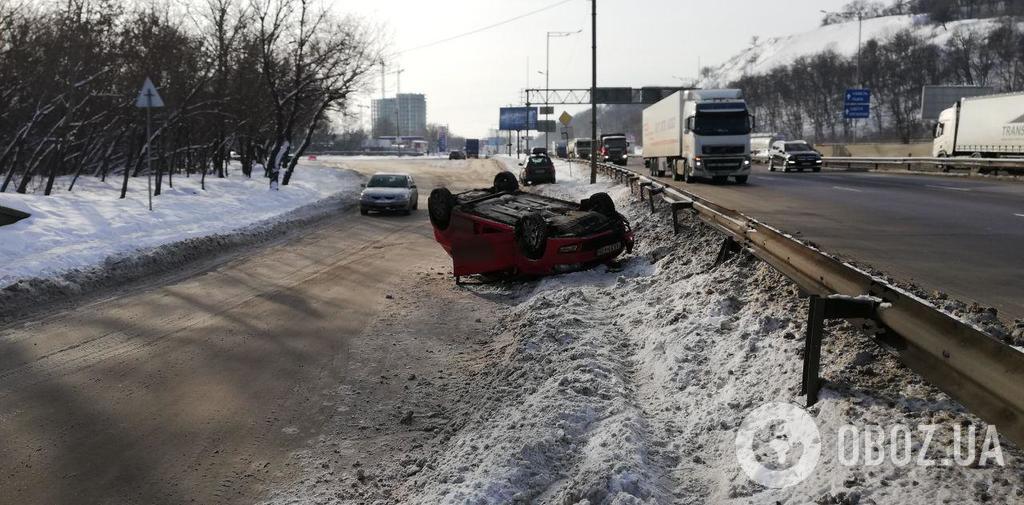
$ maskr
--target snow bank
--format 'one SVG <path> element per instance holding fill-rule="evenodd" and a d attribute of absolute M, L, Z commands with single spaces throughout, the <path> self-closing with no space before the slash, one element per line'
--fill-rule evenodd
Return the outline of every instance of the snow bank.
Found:
<path fill-rule="evenodd" d="M 983 502 L 1002 495 L 1011 501 L 1024 499 L 1024 479 L 1019 451 L 1004 445 L 1007 467 L 981 468 L 897 466 L 887 459 L 877 466 L 844 466 L 834 450 L 838 430 L 844 425 L 980 424 L 957 404 L 919 379 L 847 325 L 829 325 L 821 374 L 830 381 L 819 403 L 808 411 L 822 433 L 823 455 L 809 478 L 788 489 L 768 489 L 751 481 L 736 461 L 736 434 L 747 413 L 770 402 L 799 403 L 804 302 L 793 284 L 761 262 L 741 255 L 717 267 L 713 263 L 722 237 L 692 218 L 680 237 L 673 237 L 665 215 L 650 217 L 644 205 L 630 205 L 629 191 L 620 186 L 586 184 L 586 172 L 557 161 L 559 184 L 536 187 L 536 192 L 576 200 L 599 190 L 609 191 L 638 234 L 638 249 L 618 273 L 601 269 L 556 277 L 517 287 L 484 286 L 477 289 L 519 301 L 493 332 L 510 341 L 502 359 L 475 378 L 481 393 L 466 400 L 471 418 L 407 485 L 415 491 L 403 501 L 422 504 L 505 503 L 893 503 L 914 504 Z M 948 440 L 935 440 L 933 445 L 948 448 Z"/>
<path fill-rule="evenodd" d="M 200 190 L 199 177 L 174 176 L 174 189 L 165 187 L 161 196 L 154 198 L 154 212 L 147 211 L 146 180 L 141 178 L 131 179 L 127 199 L 119 199 L 120 179 L 112 176 L 104 183 L 93 177 L 80 177 L 72 192 L 65 191 L 70 181 L 66 176 L 57 180 L 53 195 L 0 193 L 0 204 L 33 214 L 30 218 L 0 228 L 0 257 L 5 262 L 0 277 L 0 289 L 21 279 L 57 277 L 70 271 L 98 266 L 110 258 L 135 254 L 142 250 L 199 237 L 228 233 L 260 223 L 264 223 L 306 205 L 343 193 L 355 193 L 361 180 L 357 173 L 347 170 L 304 165 L 297 168 L 290 184 L 279 191 L 269 191 L 267 181 L 261 178 L 247 179 L 239 175 L 224 179 L 206 177 L 206 191 Z"/>
<path fill-rule="evenodd" d="M 764 74 L 779 66 L 788 65 L 801 56 L 809 56 L 830 49 L 842 55 L 853 56 L 857 54 L 858 38 L 858 21 L 854 21 L 821 27 L 799 34 L 766 39 L 734 56 L 715 69 L 712 79 L 723 86 L 746 75 Z M 911 29 L 919 36 L 933 44 L 944 45 L 955 30 L 960 29 L 979 30 L 986 33 L 998 25 L 998 19 L 975 19 L 950 22 L 944 26 L 927 24 L 921 16 L 901 15 L 867 19 L 863 23 L 863 41 L 874 39 L 880 40 L 906 29 Z M 706 82 L 701 85 L 707 87 L 714 83 Z"/>

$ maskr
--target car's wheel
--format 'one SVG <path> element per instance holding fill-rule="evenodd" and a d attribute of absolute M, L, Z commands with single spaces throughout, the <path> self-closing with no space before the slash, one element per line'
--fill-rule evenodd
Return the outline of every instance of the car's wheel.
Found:
<path fill-rule="evenodd" d="M 368 215 L 368 209 L 364 208 L 360 208 L 360 214 L 366 216 L 364 215 Z"/>
<path fill-rule="evenodd" d="M 769 171 L 773 172 L 776 171 L 774 164 L 774 161 L 770 159 L 768 163 L 768 165 Z"/>
<path fill-rule="evenodd" d="M 519 183 L 516 179 L 515 175 L 510 172 L 501 172 L 496 174 L 493 181 L 493 187 L 496 192 L 506 192 L 511 193 L 519 190 Z"/>
<path fill-rule="evenodd" d="M 521 253 L 530 260 L 537 260 L 542 258 L 546 249 L 548 234 L 548 224 L 541 213 L 532 213 L 524 216 L 517 221 L 515 225 L 515 237 L 516 243 Z"/>
<path fill-rule="evenodd" d="M 447 229 L 450 223 L 453 210 L 456 204 L 456 199 L 447 188 L 437 188 L 432 191 L 428 199 L 428 212 L 431 223 L 439 229 L 443 230 Z"/>
<path fill-rule="evenodd" d="M 735 180 L 737 184 L 746 184 L 748 181 L 749 176 L 743 176 L 737 176 L 736 175 Z"/>
<path fill-rule="evenodd" d="M 816 173 L 821 172 L 821 167 L 816 167 L 812 168 L 812 171 Z"/>
<path fill-rule="evenodd" d="M 618 216 L 614 203 L 610 196 L 606 193 L 602 192 L 597 192 L 589 198 L 588 210 L 599 213 L 609 218 L 613 218 Z"/>

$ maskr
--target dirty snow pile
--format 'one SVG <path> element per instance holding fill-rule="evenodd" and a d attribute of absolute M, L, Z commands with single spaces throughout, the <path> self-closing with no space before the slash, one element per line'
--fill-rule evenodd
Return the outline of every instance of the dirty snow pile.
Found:
<path fill-rule="evenodd" d="M 476 393 L 460 400 L 467 415 L 441 449 L 423 458 L 423 466 L 401 486 L 410 492 L 399 501 L 420 504 L 512 503 L 591 504 L 684 503 L 896 503 L 907 504 L 1011 502 L 1024 500 L 1024 476 L 1020 451 L 1002 439 L 1005 466 L 969 467 L 898 465 L 887 457 L 877 465 L 844 465 L 835 447 L 841 426 L 940 424 L 928 453 L 949 449 L 948 427 L 980 422 L 943 394 L 930 387 L 846 324 L 829 324 L 821 374 L 828 382 L 818 405 L 806 410 L 821 432 L 822 454 L 811 475 L 794 486 L 776 490 L 753 482 L 737 463 L 736 433 L 747 414 L 771 402 L 803 404 L 800 388 L 803 318 L 807 306 L 794 285 L 762 263 L 742 253 L 716 267 L 715 259 L 721 237 L 693 218 L 686 218 L 687 229 L 674 238 L 666 215 L 649 216 L 645 206 L 630 204 L 630 192 L 622 186 L 586 184 L 578 169 L 570 176 L 568 164 L 556 161 L 560 184 L 535 188 L 548 195 L 577 200 L 607 190 L 638 233 L 638 248 L 617 272 L 603 268 L 543 280 L 532 284 L 474 287 L 488 296 L 503 295 L 519 300 L 494 331 L 496 342 L 506 341 L 503 357 L 475 378 Z"/>
<path fill-rule="evenodd" d="M 267 180 L 259 177 L 247 180 L 236 170 L 226 179 L 206 178 L 206 190 L 201 189 L 199 177 L 174 176 L 174 188 L 164 188 L 162 194 L 153 200 L 153 213 L 147 210 L 146 179 L 138 178 L 131 179 L 126 200 L 119 199 L 121 178 L 109 176 L 105 183 L 94 177 L 81 177 L 71 192 L 66 191 L 71 178 L 58 177 L 52 196 L 43 196 L 42 192 L 26 194 L 0 193 L 0 205 L 28 212 L 31 217 L 11 225 L 0 227 L 0 258 L 4 258 L 4 267 L 0 273 L 0 289 L 24 278 L 55 277 L 70 271 L 98 266 L 110 258 L 134 254 L 138 251 L 194 238 L 227 233 L 272 220 L 301 207 L 341 194 L 357 193 L 361 178 L 353 171 L 302 165 L 297 168 L 289 185 L 278 191 L 269 191 Z"/>

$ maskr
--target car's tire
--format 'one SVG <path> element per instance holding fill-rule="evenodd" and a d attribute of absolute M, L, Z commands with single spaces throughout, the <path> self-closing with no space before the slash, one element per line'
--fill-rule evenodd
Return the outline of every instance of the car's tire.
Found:
<path fill-rule="evenodd" d="M 816 167 L 812 168 L 812 171 L 816 173 L 821 172 L 821 167 Z"/>
<path fill-rule="evenodd" d="M 773 160 L 769 160 L 768 165 L 769 171 L 774 172 L 776 171 L 776 169 L 774 165 L 774 161 Z"/>
<path fill-rule="evenodd" d="M 368 209 L 364 208 L 360 208 L 360 214 L 364 216 L 369 214 L 367 213 L 369 213 Z"/>
<path fill-rule="evenodd" d="M 538 213 L 531 213 L 522 217 L 516 222 L 514 230 L 516 244 L 522 254 L 527 258 L 533 260 L 538 260 L 542 258 L 546 249 L 548 236 L 548 225 L 542 214 Z"/>
<path fill-rule="evenodd" d="M 599 213 L 609 218 L 614 218 L 618 216 L 618 214 L 613 201 L 607 193 L 599 192 L 594 194 L 588 199 L 589 201 L 588 210 Z"/>
<path fill-rule="evenodd" d="M 519 182 L 514 174 L 507 172 L 501 172 L 495 175 L 493 182 L 493 187 L 496 192 L 504 192 L 513 193 L 519 190 Z"/>
<path fill-rule="evenodd" d="M 447 188 L 437 188 L 432 191 L 428 199 L 428 212 L 431 223 L 437 228 L 441 230 L 446 230 L 450 224 L 452 213 L 456 203 L 456 199 Z"/>
<path fill-rule="evenodd" d="M 745 176 L 737 176 L 736 175 L 735 180 L 737 184 L 745 184 L 748 182 L 749 176 L 743 175 Z"/>

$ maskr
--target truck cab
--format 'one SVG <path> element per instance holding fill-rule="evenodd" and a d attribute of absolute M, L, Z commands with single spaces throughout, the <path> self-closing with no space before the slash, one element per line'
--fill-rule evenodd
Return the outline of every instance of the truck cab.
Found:
<path fill-rule="evenodd" d="M 723 182 L 731 176 L 740 184 L 747 182 L 751 168 L 750 134 L 754 126 L 753 118 L 749 113 L 746 103 L 737 90 L 706 90 L 719 93 L 688 92 L 689 96 L 683 105 L 684 120 L 682 142 L 683 159 L 672 165 L 673 175 L 689 182 L 696 177 L 709 178 L 717 182 Z"/>
<path fill-rule="evenodd" d="M 629 143 L 625 134 L 610 134 L 602 135 L 600 141 L 600 160 L 609 163 L 625 166 L 628 161 L 628 153 Z"/>
<path fill-rule="evenodd" d="M 937 123 L 934 130 L 934 135 L 932 155 L 937 158 L 942 157 L 951 157 L 955 151 L 956 132 L 957 120 L 957 107 L 952 107 L 941 112 Z"/>

